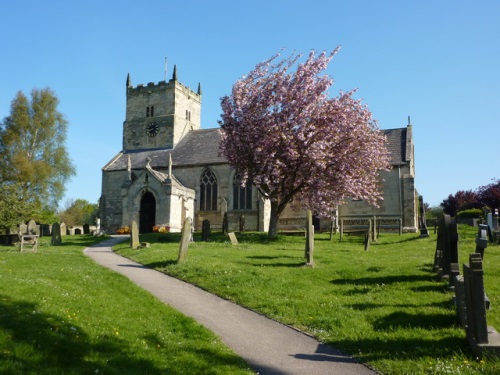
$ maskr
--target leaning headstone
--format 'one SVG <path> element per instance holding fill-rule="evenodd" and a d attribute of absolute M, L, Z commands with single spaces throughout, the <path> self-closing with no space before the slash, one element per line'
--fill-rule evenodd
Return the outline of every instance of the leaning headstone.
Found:
<path fill-rule="evenodd" d="M 60 225 L 59 223 L 54 223 L 52 226 L 52 233 L 51 244 L 54 245 L 60 245 L 62 242 L 61 230 Z"/>
<path fill-rule="evenodd" d="M 306 231 L 306 242 L 305 251 L 306 265 L 311 266 L 313 266 L 314 238 L 314 227 L 312 217 L 312 212 L 311 210 L 307 210 Z"/>
<path fill-rule="evenodd" d="M 140 248 L 139 232 L 137 224 L 135 221 L 132 221 L 130 239 L 131 243 L 131 247 L 132 249 L 136 249 Z"/>
<path fill-rule="evenodd" d="M 232 245 L 238 245 L 238 241 L 234 232 L 229 232 L 228 235 L 230 239 Z"/>
<path fill-rule="evenodd" d="M 488 226 L 483 224 L 480 224 L 478 229 L 478 233 L 475 240 L 476 245 L 476 249 L 475 252 L 481 255 L 481 259 L 485 260 L 484 259 L 484 251 L 488 244 Z"/>
<path fill-rule="evenodd" d="M 210 233 L 210 222 L 208 219 L 204 219 L 202 223 L 202 241 L 209 241 Z"/>
<path fill-rule="evenodd" d="M 191 236 L 191 222 L 189 218 L 186 218 L 184 221 L 181 234 L 181 240 L 179 250 L 178 258 L 177 262 L 180 263 L 186 260 L 187 256 L 188 248 L 190 242 Z"/>

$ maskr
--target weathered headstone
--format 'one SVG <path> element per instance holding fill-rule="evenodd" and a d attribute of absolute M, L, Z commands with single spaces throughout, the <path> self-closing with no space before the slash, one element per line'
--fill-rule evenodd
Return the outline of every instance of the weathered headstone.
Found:
<path fill-rule="evenodd" d="M 228 215 L 226 211 L 223 216 L 222 229 L 223 234 L 227 234 L 228 232 Z"/>
<path fill-rule="evenodd" d="M 439 272 L 440 277 L 445 278 L 449 278 L 450 286 L 453 287 L 454 276 L 459 274 L 458 257 L 458 239 L 457 226 L 455 221 L 451 219 L 450 215 L 445 214 L 441 220 L 439 225 L 435 256 L 434 265 L 434 269 Z"/>
<path fill-rule="evenodd" d="M 24 223 L 20 223 L 19 226 L 19 233 L 22 234 L 28 234 L 28 226 Z"/>
<path fill-rule="evenodd" d="M 466 296 L 467 328 L 467 335 L 468 339 L 471 344 L 486 343 L 488 342 L 487 337 L 486 310 L 484 302 L 484 287 L 482 262 L 480 254 L 470 254 L 469 259 L 469 265 L 463 264 L 464 272 L 465 292 Z"/>
<path fill-rule="evenodd" d="M 245 217 L 244 215 L 240 215 L 239 220 L 239 232 L 242 233 L 245 231 Z"/>
<path fill-rule="evenodd" d="M 238 245 L 238 241 L 236 236 L 234 232 L 229 232 L 228 235 L 230 239 L 232 245 Z"/>
<path fill-rule="evenodd" d="M 418 197 L 419 201 L 419 219 L 420 233 L 420 237 L 429 237 L 429 233 L 426 225 L 425 208 L 422 195 Z"/>
<path fill-rule="evenodd" d="M 190 242 L 191 236 L 191 222 L 189 218 L 186 218 L 184 221 L 181 233 L 181 240 L 179 250 L 178 258 L 177 262 L 181 262 L 185 261 L 187 257 L 188 247 Z"/>
<path fill-rule="evenodd" d="M 132 249 L 136 249 L 140 248 L 139 232 L 137 224 L 135 221 L 132 221 L 131 228 L 131 232 L 130 236 L 131 246 Z"/>
<path fill-rule="evenodd" d="M 27 234 L 32 235 L 38 235 L 37 230 L 37 226 L 35 221 L 33 220 L 29 220 L 27 226 Z"/>
<path fill-rule="evenodd" d="M 306 239 L 305 252 L 306 264 L 310 266 L 313 266 L 314 262 L 313 263 L 314 241 L 314 228 L 312 216 L 312 212 L 311 210 L 307 210 L 306 231 Z"/>
<path fill-rule="evenodd" d="M 484 259 L 484 251 L 486 248 L 488 244 L 488 226 L 483 224 L 480 224 L 478 228 L 478 233 L 475 240 L 476 245 L 476 249 L 475 252 L 481 255 L 481 259 L 485 260 Z"/>
<path fill-rule="evenodd" d="M 59 223 L 54 223 L 52 226 L 52 233 L 51 244 L 54 245 L 59 245 L 62 243 L 61 228 Z"/>
<path fill-rule="evenodd" d="M 65 223 L 63 222 L 64 223 L 60 223 L 60 235 L 62 236 L 66 236 L 67 234 L 67 228 Z"/>
<path fill-rule="evenodd" d="M 210 222 L 208 219 L 204 219 L 202 223 L 202 241 L 209 241 L 210 233 L 211 232 L 210 227 Z"/>

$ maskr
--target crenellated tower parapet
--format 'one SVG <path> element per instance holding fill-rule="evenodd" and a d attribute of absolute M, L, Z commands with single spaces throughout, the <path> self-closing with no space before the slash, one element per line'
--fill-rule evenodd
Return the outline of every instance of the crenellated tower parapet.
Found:
<path fill-rule="evenodd" d="M 129 74 L 126 83 L 126 114 L 123 126 L 123 151 L 129 151 L 147 149 L 172 148 L 191 130 L 198 130 L 201 126 L 201 86 L 196 92 L 181 83 L 176 78 L 177 74 L 174 68 L 174 75 L 168 82 L 164 81 L 155 82 L 133 86 Z"/>

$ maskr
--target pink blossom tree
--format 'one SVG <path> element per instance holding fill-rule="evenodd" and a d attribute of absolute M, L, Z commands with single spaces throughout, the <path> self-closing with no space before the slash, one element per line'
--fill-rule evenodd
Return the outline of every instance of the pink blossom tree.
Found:
<path fill-rule="evenodd" d="M 258 65 L 233 85 L 232 94 L 221 99 L 222 113 L 220 122 L 222 137 L 220 152 L 239 173 L 243 184 L 250 179 L 262 195 L 270 201 L 269 237 L 274 238 L 277 233 L 279 217 L 288 204 L 305 209 L 310 209 L 318 215 L 329 215 L 347 196 L 357 199 L 363 199 L 375 205 L 381 197 L 379 186 L 379 171 L 390 169 L 389 156 L 385 146 L 385 140 L 367 107 L 352 97 L 355 91 L 341 92 L 338 97 L 330 98 L 327 91 L 333 83 L 332 78 L 325 74 L 321 75 L 339 48 L 328 54 L 324 52 L 318 55 L 313 50 L 305 62 L 299 62 L 301 55 L 294 54 L 279 61 L 279 53 Z"/>

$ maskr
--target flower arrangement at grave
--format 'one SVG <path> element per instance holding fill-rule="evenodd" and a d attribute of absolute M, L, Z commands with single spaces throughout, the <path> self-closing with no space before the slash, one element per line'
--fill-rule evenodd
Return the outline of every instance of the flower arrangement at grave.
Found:
<path fill-rule="evenodd" d="M 127 226 L 119 228 L 116 231 L 117 234 L 130 234 L 131 232 L 130 233 L 130 228 Z"/>
<path fill-rule="evenodd" d="M 153 232 L 162 233 L 169 233 L 170 231 L 170 227 L 165 225 L 157 225 L 153 226 Z"/>

